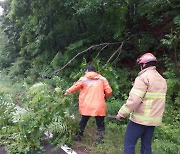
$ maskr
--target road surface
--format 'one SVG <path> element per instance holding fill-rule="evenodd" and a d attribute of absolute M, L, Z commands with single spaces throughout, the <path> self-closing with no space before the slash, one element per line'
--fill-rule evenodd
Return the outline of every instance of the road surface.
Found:
<path fill-rule="evenodd" d="M 64 149 L 64 146 L 62 150 L 62 148 L 60 148 L 55 151 L 53 151 L 54 146 L 52 145 L 47 145 L 45 148 L 46 152 L 36 152 L 31 154 L 79 154 L 74 151 L 70 151 L 69 149 L 69 152 L 64 152 L 68 149 Z M 0 146 L 0 154 L 8 154 L 6 152 L 2 146 Z"/>

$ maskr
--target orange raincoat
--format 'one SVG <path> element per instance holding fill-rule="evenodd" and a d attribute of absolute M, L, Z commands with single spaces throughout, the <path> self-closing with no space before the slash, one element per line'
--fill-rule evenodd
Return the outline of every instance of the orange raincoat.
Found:
<path fill-rule="evenodd" d="M 66 89 L 66 93 L 73 93 L 79 90 L 80 90 L 79 99 L 79 110 L 81 115 L 90 116 L 105 116 L 106 112 L 106 107 L 105 98 L 107 98 L 111 95 L 112 91 L 112 90 L 106 78 L 95 72 L 86 72 L 85 76 L 80 78 L 74 85 L 67 90 Z"/>

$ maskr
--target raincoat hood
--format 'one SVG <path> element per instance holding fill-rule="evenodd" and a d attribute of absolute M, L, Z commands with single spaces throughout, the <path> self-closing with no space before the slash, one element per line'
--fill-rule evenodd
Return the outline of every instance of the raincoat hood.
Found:
<path fill-rule="evenodd" d="M 98 79 L 99 78 L 99 74 L 96 72 L 86 72 L 85 75 L 86 78 L 94 79 Z"/>

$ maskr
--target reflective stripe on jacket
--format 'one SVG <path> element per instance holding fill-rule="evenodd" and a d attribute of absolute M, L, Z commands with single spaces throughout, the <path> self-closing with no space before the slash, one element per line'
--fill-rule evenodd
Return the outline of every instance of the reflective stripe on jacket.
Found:
<path fill-rule="evenodd" d="M 135 80 L 133 87 L 130 92 L 129 96 L 126 102 L 121 108 L 118 113 L 118 116 L 124 117 L 128 116 L 129 113 L 130 115 L 130 120 L 136 123 L 149 126 L 157 126 L 161 125 L 162 121 L 163 114 L 165 106 L 165 103 L 167 88 L 166 80 L 156 71 L 156 67 L 148 67 L 140 72 Z"/>
<path fill-rule="evenodd" d="M 79 110 L 81 115 L 92 116 L 105 116 L 106 112 L 106 109 L 105 98 L 107 98 L 111 95 L 112 91 L 112 90 L 106 78 L 95 72 L 86 72 L 85 76 L 80 78 L 73 86 L 66 91 L 68 93 L 72 93 L 77 91 L 80 90 L 79 99 Z"/>

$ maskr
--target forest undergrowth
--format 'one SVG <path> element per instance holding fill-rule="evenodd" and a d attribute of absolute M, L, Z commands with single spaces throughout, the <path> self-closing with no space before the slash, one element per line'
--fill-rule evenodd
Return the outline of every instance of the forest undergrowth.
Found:
<path fill-rule="evenodd" d="M 4 145 L 7 152 L 12 153 L 32 153 L 36 151 L 45 151 L 41 143 L 46 142 L 56 145 L 56 148 L 60 148 L 61 145 L 66 144 L 73 148 L 88 154 L 110 154 L 123 153 L 123 141 L 128 119 L 121 121 L 111 120 L 107 118 L 105 120 L 106 128 L 106 132 L 104 136 L 104 144 L 97 144 L 95 140 L 97 132 L 96 128 L 95 119 L 91 118 L 88 124 L 83 138 L 81 142 L 74 142 L 74 138 L 80 116 L 78 112 L 77 95 L 64 96 L 64 91 L 69 83 L 65 80 L 55 75 L 52 79 L 45 79 L 31 85 L 27 84 L 26 80 L 15 82 L 8 76 L 1 72 L 0 87 L 0 99 L 1 107 L 0 111 L 1 115 L 0 124 L 1 128 L 0 133 L 1 145 Z M 164 117 L 164 121 L 161 127 L 157 127 L 154 134 L 152 147 L 153 151 L 153 154 L 177 154 L 179 151 L 180 139 L 179 121 L 180 117 L 178 105 L 178 100 L 175 100 L 176 106 L 174 106 L 168 102 L 166 104 L 166 109 Z M 116 114 L 120 107 L 124 102 L 128 95 L 123 95 L 120 97 L 125 99 L 123 100 L 117 99 L 115 95 L 119 96 L 118 91 L 114 91 L 114 96 L 107 100 L 107 114 Z M 168 92 L 167 101 L 171 101 L 170 92 L 175 89 L 174 88 L 176 81 L 172 82 L 172 79 L 168 81 L 170 93 Z M 110 79 L 111 86 L 116 90 L 124 84 L 117 85 L 115 78 Z M 110 68 L 102 71 L 103 74 L 109 75 L 113 76 L 114 69 Z M 54 135 L 49 138 L 43 136 L 42 134 L 47 131 L 48 131 Z M 140 153 L 140 140 L 136 147 L 136 153 Z M 125 79 L 127 74 L 123 74 L 125 75 L 121 78 Z M 171 73 L 166 75 L 172 75 Z M 81 73 L 78 74 L 80 77 Z"/>

